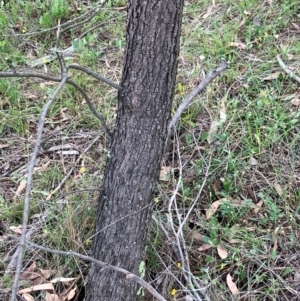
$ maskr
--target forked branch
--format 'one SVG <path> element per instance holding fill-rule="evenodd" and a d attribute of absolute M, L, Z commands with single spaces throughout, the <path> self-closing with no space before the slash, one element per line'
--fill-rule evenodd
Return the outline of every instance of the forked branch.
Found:
<path fill-rule="evenodd" d="M 216 69 L 210 72 L 201 82 L 187 97 L 181 104 L 178 108 L 170 123 L 168 127 L 168 136 L 169 138 L 173 128 L 178 122 L 181 116 L 184 111 L 191 103 L 194 98 L 198 95 L 202 93 L 202 92 L 210 82 L 218 76 L 227 68 L 227 64 L 225 60 L 222 60 L 221 65 Z"/>

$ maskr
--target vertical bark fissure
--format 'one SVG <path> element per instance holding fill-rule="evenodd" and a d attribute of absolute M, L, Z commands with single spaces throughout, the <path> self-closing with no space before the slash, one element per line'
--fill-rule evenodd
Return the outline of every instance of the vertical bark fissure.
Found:
<path fill-rule="evenodd" d="M 151 215 L 151 206 L 167 133 L 167 128 L 171 113 L 171 105 L 174 91 L 179 43 L 183 0 L 129 0 L 125 58 L 121 85 L 121 89 L 118 94 L 118 110 L 115 130 L 112 141 L 110 157 L 107 164 L 99 198 L 99 205 L 96 222 L 96 234 L 94 239 L 93 254 L 95 258 L 126 269 L 138 274 L 138 267 L 144 255 L 147 238 L 149 219 Z M 87 290 L 87 301 L 103 300 L 107 301 L 116 300 L 136 300 L 137 286 L 115 272 L 92 265 Z"/>

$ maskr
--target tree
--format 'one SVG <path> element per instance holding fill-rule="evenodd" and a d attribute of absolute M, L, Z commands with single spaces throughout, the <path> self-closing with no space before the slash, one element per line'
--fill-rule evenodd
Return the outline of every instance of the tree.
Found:
<path fill-rule="evenodd" d="M 183 0 L 130 0 L 128 6 L 128 19 L 127 24 L 125 57 L 121 84 L 121 88 L 118 93 L 118 106 L 116 126 L 112 139 L 110 149 L 110 155 L 106 168 L 103 182 L 100 192 L 93 248 L 93 257 L 113 265 L 121 267 L 138 274 L 138 268 L 145 255 L 149 220 L 151 216 L 151 206 L 153 199 L 161 161 L 167 136 L 176 76 L 179 47 Z M 105 300 L 136 300 L 138 288 L 136 284 L 127 280 L 122 274 L 92 264 L 87 289 L 86 301 Z"/>

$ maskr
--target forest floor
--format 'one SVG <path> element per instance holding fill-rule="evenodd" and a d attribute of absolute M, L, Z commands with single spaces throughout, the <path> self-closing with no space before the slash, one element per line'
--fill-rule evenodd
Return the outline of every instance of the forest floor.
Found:
<path fill-rule="evenodd" d="M 279 64 L 279 58 L 295 75 L 300 74 L 300 9 L 298 0 L 202 1 L 190 0 L 185 2 L 174 111 L 198 83 L 224 59 L 229 62 L 229 67 L 209 85 L 203 94 L 198 96 L 182 116 L 163 161 L 156 195 L 153 204 L 155 221 L 151 223 L 144 278 L 168 300 L 193 300 L 195 288 L 183 276 L 188 270 L 190 277 L 204 284 L 211 301 L 232 300 L 300 300 L 300 83 L 288 75 Z M 108 140 L 98 121 L 91 113 L 81 95 L 71 86 L 66 86 L 55 100 L 47 115 L 42 137 L 42 144 L 35 166 L 29 216 L 29 239 L 37 244 L 64 251 L 72 250 L 85 255 L 89 254 L 92 242 L 98 191 L 108 153 Z M 36 63 L 32 70 L 59 76 L 58 60 L 48 61 L 47 55 L 53 55 L 56 43 L 57 28 L 46 31 L 60 22 L 62 33 L 60 49 L 75 48 L 67 61 L 87 67 L 116 83 L 120 81 L 122 71 L 126 14 L 126 0 L 109 1 L 88 23 L 65 23 L 82 15 L 96 5 L 96 1 L 68 1 L 54 0 L 51 8 L 45 1 L 8 1 L 0 8 L 0 70 L 27 70 Z M 22 233 L 22 221 L 28 164 L 36 139 L 38 121 L 43 107 L 58 84 L 51 81 L 34 78 L 0 78 L 0 300 L 9 300 L 13 276 L 10 272 L 17 243 L 8 236 Z M 31 247 L 25 253 L 20 283 L 23 288 L 40 285 L 34 292 L 23 292 L 22 297 L 28 300 L 83 300 L 89 264 L 77 258 L 50 254 Z M 79 71 L 72 70 L 72 77 L 86 92 L 99 112 L 104 116 L 109 128 L 113 130 L 117 101 L 117 91 Z M 171 241 L 176 233 L 175 245 L 183 252 L 183 256 L 175 260 Z M 155 300 L 146 294 L 144 300 Z"/>

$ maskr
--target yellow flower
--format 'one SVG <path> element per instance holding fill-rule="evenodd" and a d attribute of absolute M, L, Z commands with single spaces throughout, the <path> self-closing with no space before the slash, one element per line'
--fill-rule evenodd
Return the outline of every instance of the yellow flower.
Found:
<path fill-rule="evenodd" d="M 86 169 L 83 165 L 80 169 L 80 173 L 82 173 L 86 172 Z"/>
<path fill-rule="evenodd" d="M 181 266 L 181 262 L 178 262 L 177 265 L 178 268 L 182 267 Z"/>
<path fill-rule="evenodd" d="M 171 296 L 176 296 L 174 295 L 178 292 L 177 291 L 176 289 L 172 289 L 171 294 Z"/>

